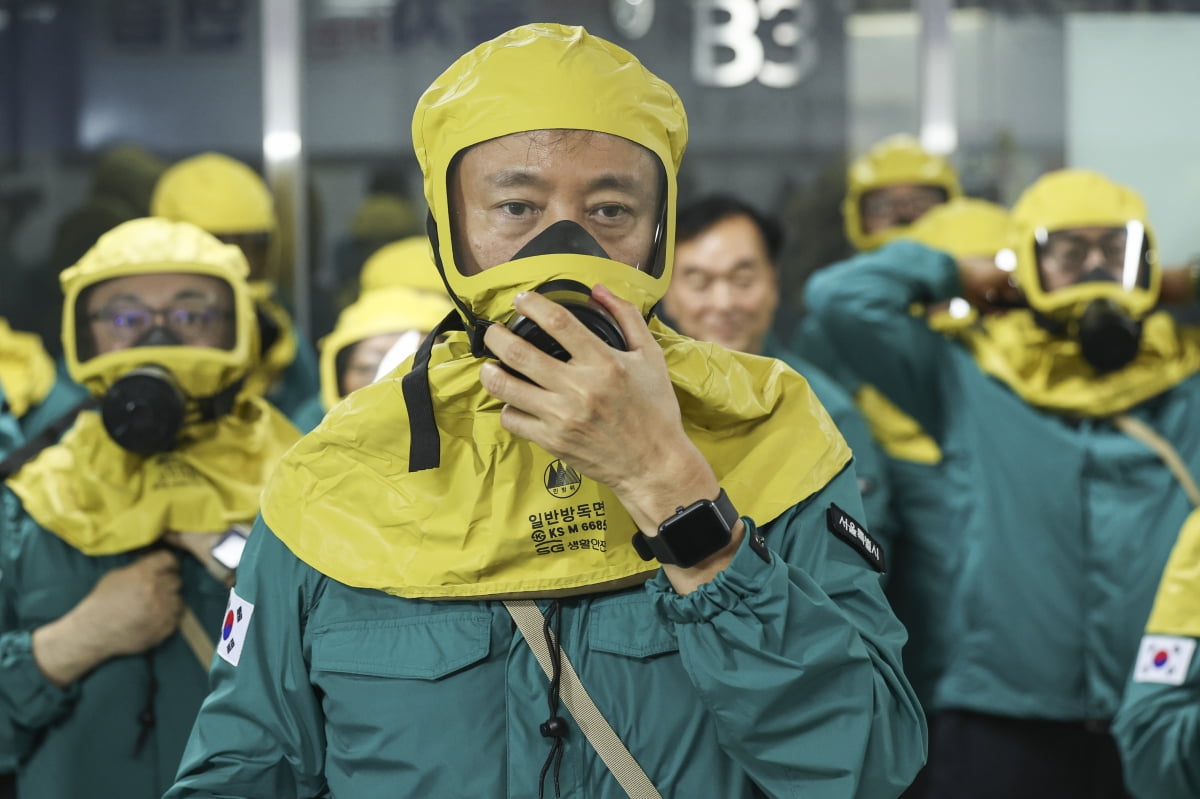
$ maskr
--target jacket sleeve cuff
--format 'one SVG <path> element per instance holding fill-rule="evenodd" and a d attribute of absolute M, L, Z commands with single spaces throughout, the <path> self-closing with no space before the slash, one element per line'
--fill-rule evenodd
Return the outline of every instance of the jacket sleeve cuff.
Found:
<path fill-rule="evenodd" d="M 788 577 L 786 563 L 770 550 L 751 518 L 743 517 L 745 534 L 730 564 L 710 581 L 686 596 L 677 595 L 661 569 L 646 585 L 657 611 L 662 619 L 669 624 L 705 623 L 743 603 L 748 597 L 755 597 L 769 591 L 773 582 L 782 583 L 780 590 L 785 590 Z"/>
<path fill-rule="evenodd" d="M 32 633 L 28 631 L 13 631 L 0 636 L 0 710 L 15 723 L 25 728 L 36 729 L 49 724 L 66 713 L 78 697 L 78 687 L 73 685 L 64 690 L 50 683 L 42 674 L 38 668 L 32 652 Z"/>

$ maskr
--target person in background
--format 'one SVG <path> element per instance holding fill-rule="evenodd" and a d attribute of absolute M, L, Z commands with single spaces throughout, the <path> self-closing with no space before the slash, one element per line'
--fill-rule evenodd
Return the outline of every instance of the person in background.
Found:
<path fill-rule="evenodd" d="M 1192 502 L 1169 462 L 1177 457 L 1193 475 L 1200 466 L 1200 421 L 1192 411 L 1200 397 L 1200 330 L 1178 326 L 1158 305 L 1196 301 L 1188 273 L 1161 271 L 1144 205 L 1136 192 L 1093 171 L 1063 170 L 1044 175 L 1024 192 L 1012 211 L 1014 234 L 1004 258 L 962 258 L 909 241 L 897 241 L 814 276 L 808 291 L 809 308 L 848 367 L 916 420 L 942 451 L 946 493 L 967 497 L 960 514 L 948 519 L 956 546 L 954 583 L 947 594 L 943 665 L 930 708 L 938 717 L 928 776 L 930 797 L 1124 797 L 1120 760 L 1109 727 L 1119 705 L 1159 575 Z M 986 314 L 978 322 L 945 337 L 911 308 L 932 307 L 956 297 L 964 297 Z"/>
<path fill-rule="evenodd" d="M 779 272 L 775 261 L 783 245 L 783 232 L 778 222 L 739 199 L 716 194 L 696 201 L 679 210 L 676 232 L 675 271 L 661 305 L 667 321 L 684 335 L 703 341 L 710 341 L 735 351 L 780 359 L 804 376 L 851 447 L 866 515 L 863 521 L 887 550 L 889 487 L 881 455 L 851 397 L 833 379 L 783 346 L 770 331 L 779 301 Z"/>
<path fill-rule="evenodd" d="M 81 411 L 60 441 L 32 454 L 0 493 L 0 721 L 5 761 L 17 763 L 18 794 L 25 797 L 115 796 L 152 799 L 168 787 L 207 685 L 207 673 L 243 534 L 237 531 L 257 514 L 263 482 L 298 433 L 270 403 L 242 389 L 257 352 L 257 330 L 243 254 L 190 224 L 143 217 L 116 227 L 61 277 L 65 294 L 63 342 L 70 374 L 96 398 L 98 409 Z"/>
<path fill-rule="evenodd" d="M 383 361 L 388 355 L 398 363 L 416 352 L 423 340 L 454 308 L 444 291 L 436 293 L 396 285 L 377 288 L 367 292 L 340 314 L 336 327 L 320 344 L 321 394 L 297 412 L 296 425 L 305 433 L 318 425 L 327 411 L 352 392 L 373 383 L 380 374 Z"/>
<path fill-rule="evenodd" d="M 961 565 L 961 528 L 970 500 L 970 490 L 960 483 L 961 468 L 914 419 L 891 403 L 884 394 L 868 383 L 860 383 L 855 398 L 885 456 L 887 473 L 893 490 L 890 517 L 895 532 L 890 546 L 891 574 L 886 587 L 889 601 L 910 634 L 904 650 L 905 671 L 925 709 L 932 707 L 936 685 L 943 672 L 950 645 L 948 619 L 956 576 Z M 960 197 L 934 208 L 910 227 L 902 237 L 959 258 L 992 259 L 1010 243 L 1012 220 L 1006 209 L 989 201 Z M 948 338 L 980 321 L 978 312 L 965 299 L 958 297 L 933 306 L 916 305 L 909 312 L 924 316 L 931 329 Z M 928 771 L 924 771 L 905 794 L 905 799 L 919 799 L 928 791 Z M 930 712 L 931 761 L 937 757 L 933 750 L 938 717 Z"/>
<path fill-rule="evenodd" d="M 424 236 L 413 236 L 384 246 L 368 259 L 358 278 L 359 299 L 343 311 L 334 330 L 320 342 L 321 392 L 300 408 L 293 421 L 306 433 L 315 427 L 331 407 L 352 391 L 370 383 L 390 371 L 415 352 L 421 341 L 452 309 L 446 287 L 431 257 L 429 240 Z M 346 369 L 353 369 L 354 375 L 348 375 Z"/>
<path fill-rule="evenodd" d="M 294 327 L 290 315 L 276 297 L 277 288 L 271 276 L 285 266 L 271 262 L 278 249 L 278 225 L 270 192 L 261 177 L 247 165 L 219 153 L 205 153 L 182 160 L 165 171 L 156 187 L 151 206 L 153 216 L 195 224 L 224 242 L 240 247 L 250 266 L 250 285 L 259 318 L 261 355 L 248 381 L 278 408 L 291 418 L 320 387 L 315 352 L 303 333 Z"/>
<path fill-rule="evenodd" d="M 273 476 L 230 606 L 246 620 L 232 633 L 169 797 L 391 796 L 648 796 L 894 798 L 919 769 L 926 745 L 923 718 L 898 664 L 904 634 L 882 595 L 878 545 L 854 519 L 863 512 L 849 448 L 803 379 L 779 361 L 736 353 L 678 335 L 650 315 L 672 277 L 678 171 L 688 132 L 679 95 L 624 50 L 577 27 L 535 23 L 514 29 L 464 55 L 428 88 L 413 115 L 412 141 L 424 174 L 436 259 L 458 312 L 428 338 L 410 369 L 350 394 L 292 450 Z"/>
<path fill-rule="evenodd" d="M 962 195 L 957 174 L 947 160 L 923 149 L 917 140 L 906 134 L 897 134 L 881 140 L 866 153 L 853 161 L 847 171 L 847 191 L 842 207 L 845 233 L 852 245 L 860 252 L 870 251 L 897 237 L 932 208 Z"/>

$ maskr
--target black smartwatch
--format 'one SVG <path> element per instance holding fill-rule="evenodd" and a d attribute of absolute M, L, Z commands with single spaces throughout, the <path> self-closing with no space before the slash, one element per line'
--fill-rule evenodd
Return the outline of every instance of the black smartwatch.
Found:
<path fill-rule="evenodd" d="M 661 563 L 687 568 L 699 563 L 727 546 L 732 538 L 732 530 L 740 517 L 723 488 L 715 500 L 702 499 L 686 507 L 679 507 L 674 514 L 660 525 L 657 537 L 649 537 L 639 531 L 633 537 L 634 549 L 643 560 L 657 559 Z"/>

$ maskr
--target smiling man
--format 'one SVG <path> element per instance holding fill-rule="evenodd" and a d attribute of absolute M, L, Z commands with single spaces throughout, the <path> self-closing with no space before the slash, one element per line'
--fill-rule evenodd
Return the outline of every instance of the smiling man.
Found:
<path fill-rule="evenodd" d="M 527 25 L 465 54 L 427 89 L 414 115 L 413 138 L 430 208 L 434 253 L 458 312 L 429 336 L 406 370 L 349 395 L 291 454 L 269 488 L 232 602 L 248 621 L 230 637 L 238 657 L 216 663 L 213 687 L 169 797 L 383 796 L 550 796 L 895 797 L 921 764 L 926 736 L 919 710 L 899 665 L 904 633 L 881 594 L 879 549 L 856 521 L 862 511 L 849 450 L 804 381 L 775 361 L 742 356 L 679 337 L 650 316 L 672 274 L 677 172 L 686 141 L 686 120 L 677 94 L 624 51 L 573 26 Z"/>
<path fill-rule="evenodd" d="M 783 230 L 776 220 L 732 196 L 713 195 L 692 203 L 678 212 L 674 275 L 661 304 L 667 317 L 680 332 L 698 340 L 715 342 L 731 350 L 780 359 L 804 376 L 852 448 L 866 515 L 865 521 L 876 535 L 887 528 L 887 514 L 890 492 L 882 455 L 853 399 L 832 377 L 783 346 L 770 331 L 779 302 L 780 279 L 777 259 L 783 245 Z"/>

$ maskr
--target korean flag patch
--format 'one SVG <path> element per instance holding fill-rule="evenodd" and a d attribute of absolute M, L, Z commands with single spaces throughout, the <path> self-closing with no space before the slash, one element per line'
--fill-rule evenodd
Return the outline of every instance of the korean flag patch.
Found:
<path fill-rule="evenodd" d="M 1142 639 L 1133 678 L 1135 682 L 1158 683 L 1177 686 L 1183 683 L 1188 673 L 1192 658 L 1196 648 L 1196 639 L 1171 636 L 1145 635 Z"/>
<path fill-rule="evenodd" d="M 241 657 L 250 620 L 255 606 L 239 597 L 234 589 L 231 589 L 226 613 L 223 620 L 219 638 L 216 649 L 219 656 L 234 666 L 238 666 Z"/>

